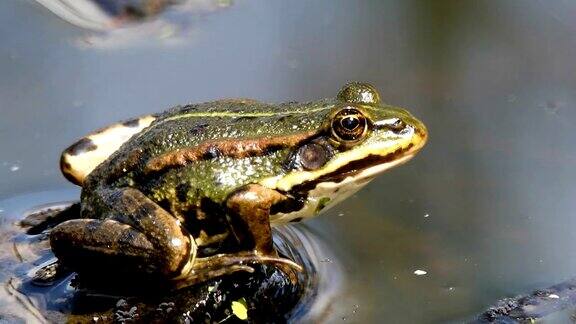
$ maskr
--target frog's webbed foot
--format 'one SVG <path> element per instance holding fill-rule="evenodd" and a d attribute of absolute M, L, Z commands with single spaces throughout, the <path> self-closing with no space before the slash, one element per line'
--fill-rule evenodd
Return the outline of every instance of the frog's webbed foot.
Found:
<path fill-rule="evenodd" d="M 286 258 L 267 256 L 262 256 L 250 252 L 241 252 L 233 254 L 219 254 L 207 257 L 198 258 L 188 264 L 193 264 L 193 267 L 183 269 L 183 273 L 174 280 L 178 280 L 177 286 L 180 288 L 225 275 L 231 274 L 239 271 L 243 271 L 252 273 L 254 270 L 250 264 L 258 263 L 265 264 L 272 264 L 274 265 L 290 276 L 290 273 L 301 272 L 303 267 L 292 261 Z"/>

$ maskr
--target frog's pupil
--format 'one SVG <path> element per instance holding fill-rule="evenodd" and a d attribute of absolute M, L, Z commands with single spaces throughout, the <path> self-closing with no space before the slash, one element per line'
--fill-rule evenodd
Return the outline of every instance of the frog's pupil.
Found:
<path fill-rule="evenodd" d="M 357 117 L 353 116 L 348 116 L 341 119 L 341 125 L 346 129 L 351 131 L 355 129 L 359 125 L 359 121 Z"/>

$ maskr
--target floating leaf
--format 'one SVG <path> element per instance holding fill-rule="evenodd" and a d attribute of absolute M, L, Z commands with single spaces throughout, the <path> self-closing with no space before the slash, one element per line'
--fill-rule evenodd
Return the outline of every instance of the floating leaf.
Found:
<path fill-rule="evenodd" d="M 235 301 L 232 302 L 232 306 L 231 306 L 233 314 L 241 320 L 246 320 L 248 319 L 248 315 L 247 311 L 248 311 L 247 307 L 247 303 L 245 299 L 246 298 L 240 298 L 239 300 Z"/>
<path fill-rule="evenodd" d="M 328 197 L 322 197 L 318 202 L 318 204 L 316 208 L 316 212 L 318 213 L 327 206 L 331 199 Z"/>

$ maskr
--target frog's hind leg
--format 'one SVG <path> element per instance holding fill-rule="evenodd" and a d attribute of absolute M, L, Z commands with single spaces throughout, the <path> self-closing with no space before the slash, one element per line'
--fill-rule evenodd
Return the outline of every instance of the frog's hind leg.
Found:
<path fill-rule="evenodd" d="M 54 228 L 50 236 L 52 248 L 57 256 L 62 259 L 66 259 L 64 263 L 79 266 L 79 262 L 69 257 L 71 253 L 78 256 L 87 255 L 106 261 L 104 264 L 120 265 L 119 269 L 126 268 L 132 270 L 137 263 L 146 265 L 145 273 L 160 274 L 167 278 L 179 275 L 182 268 L 188 263 L 196 248 L 187 231 L 182 227 L 177 219 L 139 191 L 131 188 L 124 189 L 100 190 L 95 193 L 102 205 L 100 219 L 83 219 L 67 221 Z M 95 262 L 87 262 L 94 266 Z M 95 217 L 99 215 L 88 215 Z"/>
<path fill-rule="evenodd" d="M 50 234 L 50 242 L 52 250 L 58 258 L 60 263 L 80 272 L 104 272 L 108 269 L 112 271 L 147 272 L 151 269 L 143 269 L 143 266 L 148 266 L 155 253 L 153 244 L 141 233 L 130 226 L 111 219 L 102 220 L 90 219 L 74 219 L 61 224 L 53 229 Z"/>

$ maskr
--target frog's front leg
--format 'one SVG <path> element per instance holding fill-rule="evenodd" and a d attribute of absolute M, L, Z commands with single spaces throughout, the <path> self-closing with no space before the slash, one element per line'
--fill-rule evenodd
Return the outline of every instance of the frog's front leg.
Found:
<path fill-rule="evenodd" d="M 178 220 L 139 191 L 131 188 L 102 190 L 96 193 L 104 207 L 99 219 L 77 219 L 67 221 L 55 227 L 50 234 L 50 242 L 53 251 L 63 264 L 77 270 L 93 269 L 130 272 L 135 271 L 154 274 L 160 274 L 168 278 L 178 276 L 183 268 L 192 260 L 196 250 L 194 241 Z"/>
<path fill-rule="evenodd" d="M 251 249 L 256 256 L 278 257 L 278 253 L 274 248 L 271 228 L 270 223 L 270 210 L 273 205 L 292 199 L 277 191 L 255 184 L 251 184 L 243 187 L 231 194 L 226 201 L 229 212 L 232 216 L 232 223 L 233 231 L 239 241 L 243 244 L 245 249 Z M 294 270 L 301 271 L 301 267 L 290 260 L 284 258 L 285 262 L 277 264 L 281 269 L 293 279 L 295 277 Z"/>

